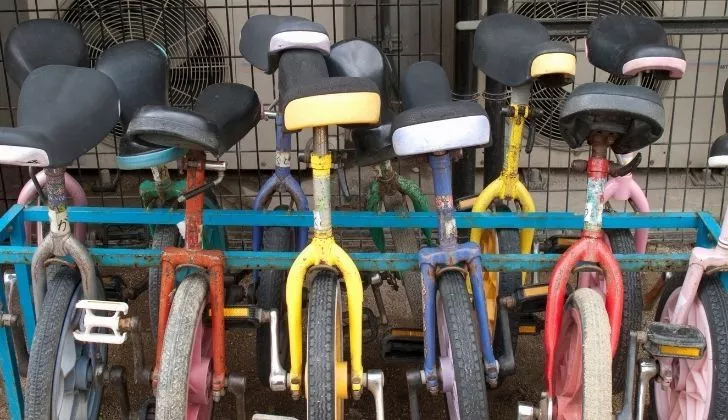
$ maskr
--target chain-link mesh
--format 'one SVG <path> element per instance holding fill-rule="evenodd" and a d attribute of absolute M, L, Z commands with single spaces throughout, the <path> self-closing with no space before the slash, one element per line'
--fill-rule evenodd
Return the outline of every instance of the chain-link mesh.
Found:
<path fill-rule="evenodd" d="M 0 0 L 0 51 L 11 28 L 28 19 L 49 18 L 68 20 L 82 31 L 88 43 L 92 64 L 106 47 L 131 39 L 149 39 L 164 47 L 170 57 L 170 99 L 173 106 L 190 107 L 198 93 L 210 83 L 233 81 L 253 86 L 264 104 L 272 103 L 277 95 L 276 78 L 254 69 L 238 53 L 239 31 L 249 16 L 265 13 L 302 16 L 324 24 L 333 42 L 357 36 L 377 43 L 391 61 L 397 80 L 414 61 L 431 60 L 442 64 L 451 79 L 455 68 L 455 0 L 79 0 Z M 719 96 L 728 75 L 728 58 L 724 52 L 725 34 L 706 23 L 702 35 L 700 25 L 684 34 L 671 32 L 670 41 L 684 49 L 689 66 L 683 80 L 666 82 L 645 78 L 642 84 L 657 90 L 664 97 L 667 125 L 662 140 L 642 151 L 644 160 L 634 176 L 646 192 L 652 207 L 656 211 L 707 210 L 718 216 L 724 207 L 725 174 L 706 171 L 709 143 L 726 130 Z M 582 211 L 586 176 L 569 173 L 570 161 L 586 157 L 586 150 L 571 151 L 562 141 L 558 126 L 558 110 L 573 86 L 552 90 L 536 84 L 532 90 L 532 103 L 544 111 L 534 126 L 538 133 L 533 153 L 521 157 L 522 173 L 540 211 Z M 590 0 L 570 1 L 510 1 L 509 10 L 540 19 L 592 19 L 601 15 L 617 13 L 638 14 L 653 17 L 725 17 L 728 11 L 727 0 L 623 1 Z M 274 168 L 274 122 L 263 121 L 223 157 L 230 167 L 219 192 L 224 208 L 248 208 L 259 187 Z M 91 205 L 114 206 L 139 206 L 138 184 L 152 176 L 143 170 L 117 174 L 115 159 L 119 130 L 115 130 L 96 148 L 78 160 L 70 172 L 85 186 Z M 346 198 L 339 188 L 333 188 L 334 206 L 340 209 L 363 209 L 366 187 L 375 174 L 371 168 L 355 168 L 350 162 L 353 151 L 346 130 L 332 129 L 329 133 L 337 164 L 346 167 L 347 183 L 352 197 Z M 17 90 L 4 71 L 4 57 L 0 54 L 0 126 L 10 126 L 16 123 Z M 570 35 L 554 37 L 572 43 L 578 51 L 576 85 L 594 80 L 623 83 L 591 66 L 585 58 L 583 37 Z M 13 204 L 23 183 L 29 179 L 25 169 L 4 166 L 0 172 L 1 205 L 4 209 Z M 421 159 L 410 159 L 396 164 L 400 174 L 418 182 L 426 194 L 432 196 L 432 184 L 427 163 Z M 507 101 L 508 93 L 485 93 L 482 73 L 478 93 L 453 96 L 455 100 Z M 345 234 L 344 247 L 374 249 L 364 230 Z M 310 173 L 294 159 L 292 165 L 307 194 L 311 193 Z M 312 134 L 305 130 L 293 136 L 294 154 L 303 151 Z M 100 186 L 99 169 L 108 169 L 115 188 Z M 245 245 L 246 235 L 232 236 L 233 246 Z M 476 191 L 482 188 L 483 176 L 476 173 Z M 478 151 L 477 166 L 483 166 L 483 151 Z M 622 211 L 629 207 L 615 202 L 615 210 Z M 288 204 L 290 197 L 280 196 L 278 202 Z"/>

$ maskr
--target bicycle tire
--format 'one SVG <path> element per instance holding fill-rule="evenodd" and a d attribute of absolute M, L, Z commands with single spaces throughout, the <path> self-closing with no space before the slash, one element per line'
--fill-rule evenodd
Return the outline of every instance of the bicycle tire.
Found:
<path fill-rule="evenodd" d="M 175 293 L 165 334 L 160 364 L 155 407 L 155 418 L 165 420 L 189 419 L 187 415 L 188 410 L 189 378 L 195 345 L 200 345 L 200 354 L 210 352 L 211 342 L 204 339 L 206 327 L 202 324 L 202 316 L 207 304 L 208 282 L 206 276 L 200 273 L 192 273 L 180 284 Z M 207 419 L 211 418 L 212 404 L 211 390 L 207 389 L 208 395 L 207 404 L 199 404 L 198 418 Z M 195 339 L 200 327 L 202 329 L 199 342 Z"/>
<path fill-rule="evenodd" d="M 486 395 L 485 376 L 481 352 L 477 342 L 478 332 L 473 321 L 470 299 L 466 288 L 465 279 L 461 273 L 453 271 L 446 271 L 438 278 L 439 292 L 439 305 L 444 313 L 444 320 L 438 318 L 438 323 L 445 321 L 444 334 L 439 334 L 441 355 L 443 347 L 447 346 L 452 360 L 454 382 L 452 391 L 446 394 L 448 405 L 457 409 L 457 413 L 450 413 L 450 419 L 473 420 L 479 420 L 488 419 L 488 407 Z M 446 336 L 448 343 L 443 342 Z"/>
<path fill-rule="evenodd" d="M 400 273 L 413 322 L 418 326 L 422 326 L 422 285 L 420 273 L 415 271 L 406 271 Z M 418 230 L 412 229 L 390 229 L 395 252 L 402 253 L 418 253 L 420 248 L 419 234 Z M 382 197 L 385 211 L 396 212 L 408 212 L 405 198 L 399 193 Z"/>
<path fill-rule="evenodd" d="M 68 379 L 61 377 L 58 381 L 56 376 L 65 374 L 62 369 L 57 369 L 62 363 L 63 352 L 58 347 L 62 345 L 77 345 L 71 336 L 70 344 L 66 337 L 74 327 L 75 322 L 79 321 L 80 316 L 76 314 L 75 303 L 82 298 L 81 276 L 79 272 L 67 267 L 61 267 L 49 284 L 35 331 L 33 344 L 30 352 L 25 400 L 25 418 L 31 420 L 58 418 L 56 411 L 58 407 L 54 406 L 54 392 L 63 392 L 63 390 L 54 389 L 54 385 L 62 385 Z M 81 391 L 75 393 L 71 410 L 76 409 L 80 411 L 71 417 L 81 416 L 89 419 L 98 417 L 102 390 L 101 384 L 94 384 L 93 395 L 87 395 L 86 407 L 75 404 L 75 398 L 84 398 Z M 103 363 L 106 358 L 106 347 L 93 344 L 79 344 L 99 355 Z M 89 368 L 96 370 L 93 365 Z"/>
<path fill-rule="evenodd" d="M 712 372 L 711 395 L 707 411 L 703 419 L 716 419 L 728 412 L 728 294 L 717 276 L 713 275 L 707 275 L 702 278 L 696 297 L 702 305 L 709 331 L 701 331 L 710 345 L 710 355 L 704 354 L 704 360 L 712 360 Z M 686 273 L 676 273 L 672 278 L 666 281 L 655 315 L 655 321 L 668 321 L 663 316 L 668 302 L 676 298 Z M 653 380 L 650 390 L 650 417 L 654 419 L 660 419 L 656 406 L 656 390 L 662 386 L 658 381 Z M 688 361 L 681 364 L 681 372 L 694 366 L 693 364 L 700 361 Z M 693 326 L 694 319 L 688 317 L 688 324 Z M 673 384 L 681 382 L 678 378 L 673 378 Z"/>
<path fill-rule="evenodd" d="M 161 266 L 155 266 L 148 269 L 148 303 L 150 324 L 153 346 L 156 347 L 157 341 L 158 318 L 161 281 Z M 155 249 L 162 250 L 168 247 L 178 247 L 181 243 L 181 236 L 176 225 L 160 225 L 156 226 L 152 238 L 151 249 Z"/>
<path fill-rule="evenodd" d="M 322 270 L 317 273 L 311 283 L 308 304 L 306 386 L 307 418 L 321 420 L 343 420 L 344 400 L 336 395 L 336 363 L 343 361 L 343 343 L 342 297 L 338 279 L 335 272 L 327 270 Z"/>
<path fill-rule="evenodd" d="M 622 272 L 624 293 L 622 318 L 619 345 L 612 362 L 612 389 L 615 394 L 624 391 L 624 378 L 626 374 L 627 356 L 629 352 L 629 345 L 630 331 L 639 331 L 642 327 L 642 312 L 643 308 L 642 285 L 642 275 L 638 272 Z M 632 233 L 627 229 L 611 229 L 606 231 L 613 254 L 636 254 Z"/>
<path fill-rule="evenodd" d="M 605 361 L 611 359 L 610 336 L 610 329 L 603 299 L 598 292 L 589 288 L 580 288 L 570 295 L 564 308 L 564 314 L 560 335 L 557 342 L 554 373 L 555 405 L 562 401 L 574 401 L 569 398 L 559 398 L 562 391 L 569 397 L 576 397 L 577 404 L 568 408 L 559 405 L 557 419 L 566 420 L 577 418 L 584 420 L 600 420 L 612 418 L 612 402 L 611 379 L 612 371 Z M 573 345 L 572 340 L 580 340 L 582 345 Z M 581 384 L 572 384 L 576 377 Z M 579 363 L 582 371 L 577 373 Z M 562 361 L 562 356 L 569 358 Z M 579 361 L 571 360 L 581 357 Z"/>

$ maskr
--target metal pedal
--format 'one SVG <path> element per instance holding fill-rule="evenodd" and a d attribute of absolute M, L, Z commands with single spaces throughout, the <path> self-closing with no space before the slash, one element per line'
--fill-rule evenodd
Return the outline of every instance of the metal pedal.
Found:
<path fill-rule="evenodd" d="M 408 362 L 422 362 L 424 352 L 423 331 L 419 329 L 393 328 L 383 337 L 381 348 L 383 358 L 387 360 L 403 361 Z"/>
<path fill-rule="evenodd" d="M 376 317 L 371 309 L 364 307 L 362 313 L 362 342 L 365 344 L 372 342 L 378 338 L 379 330 L 379 319 Z M 349 338 L 348 312 L 343 313 L 343 324 L 345 340 L 348 342 Z"/>
<path fill-rule="evenodd" d="M 538 335 L 542 332 L 544 325 L 543 319 L 538 318 L 532 314 L 523 314 L 519 319 L 519 335 Z"/>
<path fill-rule="evenodd" d="M 226 328 L 258 328 L 261 323 L 261 312 L 255 305 L 239 304 L 234 305 L 228 305 L 224 307 L 223 312 Z M 209 324 L 211 321 L 211 309 L 208 309 L 204 318 L 203 321 Z"/>
<path fill-rule="evenodd" d="M 120 320 L 122 315 L 126 315 L 129 309 L 127 304 L 123 302 L 102 301 L 94 300 L 79 300 L 76 305 L 76 309 L 83 311 L 83 316 L 80 326 L 81 329 L 73 332 L 74 337 L 77 341 L 98 343 L 105 344 L 122 344 L 126 341 L 127 333 L 120 332 Z M 114 312 L 111 316 L 98 315 L 98 311 L 109 312 Z M 95 329 L 100 329 L 111 331 L 110 333 L 91 332 Z"/>
<path fill-rule="evenodd" d="M 548 294 L 548 284 L 536 284 L 519 288 L 512 296 L 502 298 L 507 309 L 508 309 L 515 313 L 526 314 L 541 312 L 545 311 L 547 294 Z"/>
<path fill-rule="evenodd" d="M 645 350 L 654 357 L 671 357 L 689 359 L 702 359 L 706 344 L 706 340 L 702 333 L 695 327 L 684 325 L 679 325 L 657 322 L 653 322 L 647 325 L 646 333 L 647 337 L 644 346 Z"/>

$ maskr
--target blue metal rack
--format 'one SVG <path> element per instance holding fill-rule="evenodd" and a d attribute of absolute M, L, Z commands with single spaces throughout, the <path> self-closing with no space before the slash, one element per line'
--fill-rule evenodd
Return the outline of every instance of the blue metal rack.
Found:
<path fill-rule="evenodd" d="M 35 247 L 25 245 L 23 222 L 48 221 L 48 210 L 42 206 L 26 207 L 14 205 L 0 219 L 0 244 L 9 240 L 10 245 L 0 246 L 0 264 L 14 264 L 27 342 L 32 342 L 35 326 L 30 279 L 30 264 Z M 696 231 L 696 245 L 707 247 L 713 246 L 721 228 L 712 216 L 703 212 L 684 212 L 678 213 L 622 214 L 604 214 L 604 228 L 692 229 Z M 490 214 L 456 213 L 458 228 L 509 228 L 568 229 L 580 230 L 583 224 L 583 215 L 563 212 L 539 212 L 528 214 L 506 213 Z M 184 212 L 160 209 L 150 210 L 127 208 L 72 207 L 68 209 L 70 222 L 97 224 L 123 224 L 174 225 L 184 219 Z M 313 219 L 312 212 L 299 212 L 227 210 L 205 210 L 202 222 L 207 226 L 276 226 L 311 227 Z M 406 213 L 332 212 L 334 228 L 358 228 L 379 227 L 402 228 L 435 228 L 439 224 L 434 212 Z M 13 419 L 22 419 L 23 405 L 19 377 L 10 333 L 7 327 L 0 327 L 0 362 L 8 408 Z M 526 255 L 516 254 L 489 255 L 484 253 L 481 258 L 484 269 L 491 271 L 546 271 L 551 269 L 559 255 L 551 254 Z M 151 249 L 117 249 L 91 248 L 90 253 L 99 266 L 150 267 L 160 264 L 161 251 Z M 634 254 L 616 255 L 621 267 L 624 271 L 655 271 L 659 272 L 686 269 L 689 253 L 671 253 L 667 254 Z M 276 268 L 284 269 L 290 267 L 297 254 L 292 252 L 225 251 L 226 266 L 233 269 Z M 395 271 L 418 270 L 417 254 L 387 253 L 350 253 L 359 270 L 365 271 Z M 3 308 L 7 308 L 4 293 L 0 287 L 0 302 Z"/>

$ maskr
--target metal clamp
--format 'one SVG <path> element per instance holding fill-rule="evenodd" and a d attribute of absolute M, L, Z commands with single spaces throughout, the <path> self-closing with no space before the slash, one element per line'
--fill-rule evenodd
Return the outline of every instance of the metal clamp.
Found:
<path fill-rule="evenodd" d="M 122 302 L 118 302 L 91 300 L 80 300 L 76 305 L 76 309 L 81 309 L 84 313 L 83 318 L 80 326 L 81 330 L 73 332 L 74 337 L 77 341 L 107 344 L 124 344 L 128 333 L 120 333 L 120 316 L 128 313 L 128 304 Z M 98 333 L 90 332 L 95 328 L 101 328 L 112 331 L 112 334 Z M 110 316 L 97 315 L 94 311 L 100 311 L 113 312 L 114 314 Z"/>

